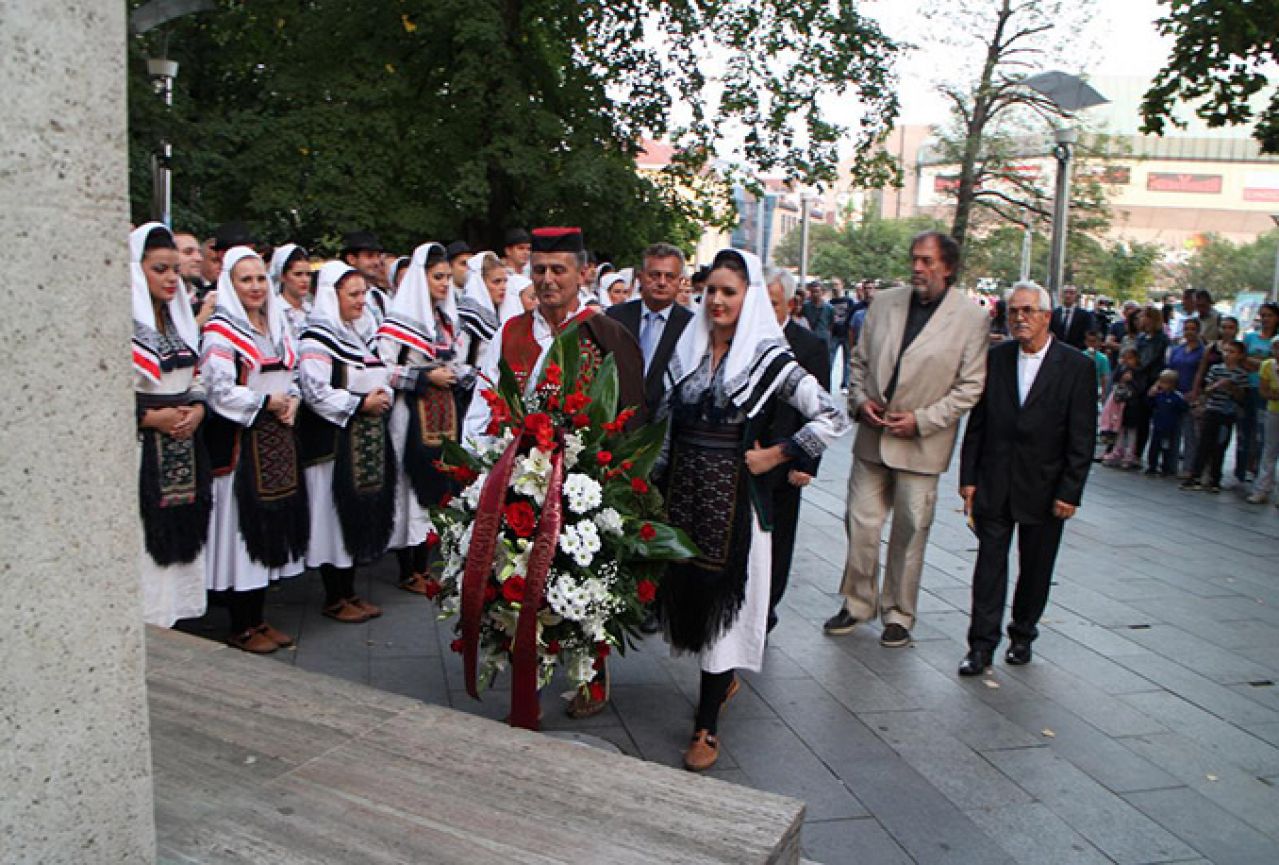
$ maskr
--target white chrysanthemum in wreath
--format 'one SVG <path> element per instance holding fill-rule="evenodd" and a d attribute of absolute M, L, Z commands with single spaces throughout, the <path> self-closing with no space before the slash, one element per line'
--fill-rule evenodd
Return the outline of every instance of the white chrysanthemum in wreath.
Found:
<path fill-rule="evenodd" d="M 574 513 L 582 515 L 598 507 L 602 502 L 602 488 L 599 483 L 584 474 L 576 473 L 569 475 L 564 485 L 564 493 L 568 499 L 569 510 Z"/>
<path fill-rule="evenodd" d="M 594 518 L 595 525 L 603 532 L 617 536 L 621 536 L 624 531 L 624 524 L 621 516 L 615 509 L 611 508 L 605 508 L 598 514 Z"/>

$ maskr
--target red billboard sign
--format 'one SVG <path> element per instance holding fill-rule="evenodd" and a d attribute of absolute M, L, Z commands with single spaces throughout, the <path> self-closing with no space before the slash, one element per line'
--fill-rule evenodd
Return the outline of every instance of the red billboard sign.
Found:
<path fill-rule="evenodd" d="M 1218 194 L 1222 192 L 1223 179 L 1221 175 L 1209 174 L 1192 174 L 1151 172 L 1147 178 L 1147 187 L 1148 191 L 1165 192 L 1175 192 L 1201 194 Z"/>

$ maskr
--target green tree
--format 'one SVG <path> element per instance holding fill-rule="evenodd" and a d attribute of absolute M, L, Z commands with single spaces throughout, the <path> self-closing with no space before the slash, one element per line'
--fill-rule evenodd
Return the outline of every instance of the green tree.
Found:
<path fill-rule="evenodd" d="M 1269 292 L 1274 280 L 1276 248 L 1279 244 L 1279 230 L 1272 230 L 1249 243 L 1237 244 L 1215 235 L 1209 235 L 1201 246 L 1194 250 L 1184 263 L 1173 268 L 1174 283 L 1177 289 L 1194 288 L 1208 289 L 1217 299 L 1232 298 L 1240 292 Z"/>
<path fill-rule="evenodd" d="M 995 280 L 1000 287 L 1009 287 L 1020 278 L 1024 230 L 1012 225 L 1000 225 L 979 234 L 971 235 L 964 251 L 964 274 L 967 281 L 974 284 L 979 280 Z M 1049 237 L 1042 232 L 1036 231 L 1032 236 L 1030 278 L 1044 285 L 1046 279 L 1049 251 Z"/>
<path fill-rule="evenodd" d="M 1162 135 L 1168 125 L 1185 126 L 1172 113 L 1182 103 L 1196 103 L 1194 113 L 1213 127 L 1254 123 L 1253 134 L 1265 153 L 1279 153 L 1279 91 L 1273 85 L 1272 69 L 1279 58 L 1279 0 L 1161 0 L 1170 10 L 1156 23 L 1161 34 L 1174 40 L 1171 55 L 1145 95 L 1141 108 L 1144 132 Z M 1254 97 L 1270 93 L 1264 108 L 1254 106 Z"/>
<path fill-rule="evenodd" d="M 1062 0 L 938 0 L 925 12 L 930 21 L 946 24 L 939 42 L 953 49 L 958 47 L 979 60 L 975 67 L 952 74 L 937 88 L 951 105 L 951 122 L 940 130 L 940 150 L 959 169 L 953 195 L 956 204 L 950 233 L 963 246 L 977 208 L 983 208 L 1003 221 L 1021 221 L 1028 210 L 1045 219 L 1049 214 L 1044 202 L 1048 195 L 1040 184 L 1015 168 L 1027 155 L 1021 152 L 1032 121 L 1045 119 L 1056 120 L 1064 115 L 1057 105 L 1021 83 L 1048 59 L 1073 20 Z M 1073 4 L 1075 16 L 1091 7 L 1091 0 Z"/>
<path fill-rule="evenodd" d="M 816 107 L 830 94 L 858 98 L 867 107 L 858 134 L 859 169 L 872 174 L 883 163 L 874 144 L 897 112 L 888 63 L 895 47 L 848 3 L 724 2 L 660 3 L 655 0 L 377 0 L 220 0 L 217 11 L 180 20 L 163 32 L 132 40 L 131 64 L 132 189 L 135 219 L 146 215 L 149 186 L 146 158 L 162 135 L 175 142 L 175 212 L 178 223 L 200 229 L 236 217 L 268 235 L 330 248 L 342 229 L 375 227 L 391 245 L 403 249 L 427 236 L 494 245 L 508 225 L 580 223 L 592 247 L 628 258 L 655 237 L 689 241 L 696 221 L 725 221 L 728 184 L 736 171 L 774 171 L 809 183 L 834 177 L 837 143 L 845 133 Z M 181 65 L 172 112 L 156 109 L 141 58 L 163 39 Z M 634 162 L 644 135 L 669 138 L 678 146 L 674 164 L 658 177 L 637 174 Z M 723 183 L 708 169 L 724 156 L 738 157 Z M 742 132 L 738 151 L 727 149 L 718 132 L 731 126 Z M 678 126 L 670 120 L 676 99 L 689 108 L 690 122 Z M 708 68 L 727 51 L 725 68 Z M 681 193 L 695 183 L 702 195 Z"/>
<path fill-rule="evenodd" d="M 942 230 L 943 224 L 929 216 L 889 220 L 872 215 L 860 221 L 849 221 L 840 230 L 824 225 L 814 226 L 810 232 L 810 270 L 814 275 L 825 278 L 839 277 L 847 284 L 869 278 L 889 280 L 908 279 L 910 275 L 909 247 L 911 239 L 922 230 Z M 780 240 L 773 253 L 774 261 L 783 266 L 795 267 L 799 262 L 799 230 L 793 230 Z"/>
<path fill-rule="evenodd" d="M 1163 249 L 1159 244 L 1138 242 L 1115 241 L 1102 247 L 1099 252 L 1082 272 L 1082 281 L 1111 296 L 1123 300 L 1143 300 L 1154 284 L 1156 267 L 1163 254 Z"/>

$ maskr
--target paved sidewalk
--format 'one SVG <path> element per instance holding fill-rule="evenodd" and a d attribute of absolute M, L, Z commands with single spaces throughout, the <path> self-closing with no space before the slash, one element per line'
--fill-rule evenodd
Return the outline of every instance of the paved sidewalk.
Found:
<path fill-rule="evenodd" d="M 1279 509 L 1245 504 L 1239 494 L 1180 493 L 1173 482 L 1095 467 L 1079 515 L 1068 527 L 1034 663 L 1019 669 L 998 663 L 991 677 L 961 681 L 954 672 L 964 652 L 969 580 L 976 545 L 959 512 L 954 474 L 942 478 L 913 647 L 883 650 L 874 624 L 841 638 L 825 638 L 820 623 L 835 610 L 845 547 L 842 520 L 851 438 L 833 448 L 806 497 L 793 575 L 762 673 L 750 675 L 721 720 L 720 778 L 805 800 L 804 854 L 819 863 L 1050 863 L 1279 862 L 1279 606 Z M 297 649 L 277 654 L 281 661 L 497 719 L 506 715 L 505 679 L 478 704 L 463 693 L 458 658 L 448 650 L 452 627 L 435 622 L 433 604 L 395 589 L 392 558 L 361 576 L 363 594 L 385 607 L 386 616 L 362 626 L 341 625 L 319 616 L 321 590 L 314 573 L 288 582 L 271 593 L 267 612 L 273 624 L 299 637 Z M 587 730 L 646 760 L 676 765 L 690 730 L 699 672 L 690 659 L 671 660 L 659 639 L 649 639 L 642 650 L 613 661 L 613 704 L 604 714 L 583 723 L 565 718 L 556 692 L 544 696 L 548 728 Z M 189 631 L 222 637 L 225 618 L 216 610 Z"/>

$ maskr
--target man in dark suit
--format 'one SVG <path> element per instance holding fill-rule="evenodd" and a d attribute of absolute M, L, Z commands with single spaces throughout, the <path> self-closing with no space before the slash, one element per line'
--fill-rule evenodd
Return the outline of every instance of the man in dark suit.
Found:
<path fill-rule="evenodd" d="M 777 623 L 776 609 L 785 591 L 792 563 L 802 491 L 815 478 L 820 460 L 808 457 L 802 457 L 774 470 L 770 480 L 773 508 L 771 584 L 767 627 L 770 632 Z M 796 282 L 790 273 L 773 269 L 768 275 L 768 291 L 778 321 L 798 363 L 818 380 L 823 388 L 830 389 L 831 362 L 826 344 L 809 330 L 790 319 L 789 308 L 796 291 Z M 767 429 L 764 447 L 787 440 L 806 424 L 807 419 L 791 406 L 779 401 Z"/>
<path fill-rule="evenodd" d="M 1094 328 L 1094 319 L 1091 312 L 1080 307 L 1078 303 L 1078 289 L 1072 285 L 1067 285 L 1061 288 L 1061 304 L 1053 311 L 1050 328 L 1052 334 L 1056 339 L 1081 351 L 1085 348 L 1086 334 Z"/>
<path fill-rule="evenodd" d="M 650 417 L 656 411 L 664 395 L 665 374 L 679 337 L 692 317 L 691 312 L 675 302 L 684 272 L 684 257 L 679 248 L 667 243 L 656 243 L 645 249 L 640 277 L 640 298 L 608 308 L 607 315 L 624 326 L 635 337 L 643 352 L 645 373 L 645 401 Z"/>
<path fill-rule="evenodd" d="M 978 676 L 989 667 L 1000 636 L 1008 579 L 1008 554 L 1014 528 L 1018 535 L 1020 568 L 1008 631 L 1011 644 L 1004 659 L 1015 666 L 1030 662 L 1038 622 L 1047 602 L 1051 577 L 1065 521 L 1076 513 L 1091 463 L 1097 424 L 1095 369 L 1090 359 L 1049 335 L 1050 299 L 1046 291 L 1032 283 L 1017 283 L 1006 304 L 1012 340 L 994 346 L 989 352 L 985 390 L 969 419 L 961 451 L 960 492 L 980 544 L 974 572 L 968 653 L 958 669 L 961 676 Z"/>
<path fill-rule="evenodd" d="M 665 394 L 666 371 L 680 336 L 692 317 L 692 312 L 675 302 L 684 275 L 685 261 L 682 251 L 672 244 L 660 242 L 651 245 L 644 251 L 640 273 L 640 298 L 608 307 L 607 316 L 624 326 L 639 343 L 644 361 L 644 398 L 648 416 L 654 417 Z M 661 628 L 655 613 L 651 611 L 640 626 L 644 633 L 655 633 Z"/>

